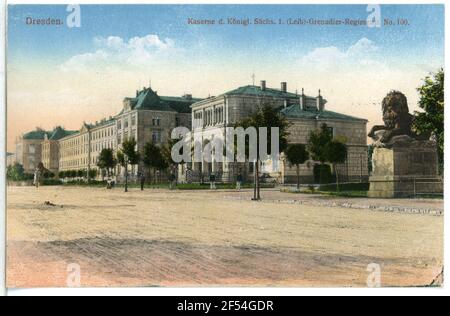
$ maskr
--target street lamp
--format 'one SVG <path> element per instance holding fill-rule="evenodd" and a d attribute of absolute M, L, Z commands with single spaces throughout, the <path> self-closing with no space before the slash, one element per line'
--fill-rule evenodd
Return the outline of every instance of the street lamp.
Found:
<path fill-rule="evenodd" d="M 128 192 L 128 171 L 129 157 L 125 154 L 124 153 L 125 169 L 125 192 Z"/>

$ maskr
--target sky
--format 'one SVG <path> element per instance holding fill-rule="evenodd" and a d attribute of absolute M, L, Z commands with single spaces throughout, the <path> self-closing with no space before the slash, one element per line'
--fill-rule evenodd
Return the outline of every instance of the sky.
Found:
<path fill-rule="evenodd" d="M 71 14 L 65 5 L 10 5 L 8 9 L 7 70 L 8 151 L 13 151 L 16 137 L 37 127 L 49 129 L 59 126 L 78 131 L 83 122 L 95 122 L 120 112 L 124 98 L 149 85 L 161 95 L 179 96 L 188 93 L 200 98 L 217 95 L 241 86 L 253 84 L 253 73 L 257 81 L 266 80 L 269 87 L 279 88 L 281 82 L 288 82 L 288 90 L 295 92 L 304 88 L 307 95 L 316 96 L 319 89 L 328 101 L 327 109 L 368 119 L 370 126 L 381 123 L 381 100 L 391 90 L 401 90 L 408 98 L 411 111 L 417 110 L 418 94 L 416 90 L 424 77 L 444 66 L 444 5 L 381 5 L 382 26 L 378 28 L 347 25 L 287 25 L 287 19 L 346 19 L 366 21 L 369 15 L 366 5 L 81 5 L 80 10 L 80 27 L 68 28 L 67 17 Z M 272 19 L 276 25 L 217 25 L 218 20 L 227 18 L 246 19 Z M 27 19 L 60 19 L 64 25 L 27 25 Z M 188 25 L 188 18 L 216 20 L 216 25 Z M 391 20 L 394 25 L 384 25 L 385 18 Z M 408 21 L 407 25 L 400 25 L 397 20 Z"/>

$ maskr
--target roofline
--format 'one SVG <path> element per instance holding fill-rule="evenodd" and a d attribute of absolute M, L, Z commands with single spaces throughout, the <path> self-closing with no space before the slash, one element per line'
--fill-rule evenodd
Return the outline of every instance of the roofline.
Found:
<path fill-rule="evenodd" d="M 318 117 L 312 118 L 292 117 L 286 116 L 286 119 L 291 120 L 312 121 L 310 120 L 319 121 L 330 121 L 347 122 L 351 123 L 352 122 L 366 123 L 366 125 L 369 121 L 365 119 L 355 118 L 346 119 L 342 118 L 329 118 L 331 119 L 325 118 L 316 118 Z"/>

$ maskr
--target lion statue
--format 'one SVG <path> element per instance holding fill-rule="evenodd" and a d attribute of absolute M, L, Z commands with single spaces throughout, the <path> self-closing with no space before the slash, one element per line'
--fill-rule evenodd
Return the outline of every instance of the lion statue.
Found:
<path fill-rule="evenodd" d="M 402 136 L 403 139 L 416 140 L 428 140 L 431 136 L 423 134 L 419 135 L 412 130 L 414 120 L 414 116 L 410 114 L 406 96 L 402 93 L 398 91 L 391 91 L 384 99 L 382 103 L 383 119 L 385 125 L 380 125 L 374 126 L 368 136 L 372 138 L 375 142 L 374 146 L 385 147 L 391 145 L 395 137 Z"/>

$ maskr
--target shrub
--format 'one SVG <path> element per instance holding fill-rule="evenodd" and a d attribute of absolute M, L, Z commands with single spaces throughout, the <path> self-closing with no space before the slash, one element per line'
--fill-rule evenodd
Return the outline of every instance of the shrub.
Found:
<path fill-rule="evenodd" d="M 336 181 L 334 181 L 330 165 L 325 165 L 327 164 L 320 165 L 318 164 L 314 166 L 314 175 L 315 183 L 326 184 L 332 183 Z"/>
<path fill-rule="evenodd" d="M 49 179 L 45 179 L 42 181 L 42 185 L 47 186 L 52 186 L 61 185 L 63 184 L 61 180 Z"/>
<path fill-rule="evenodd" d="M 340 190 L 349 192 L 352 191 L 369 191 L 370 187 L 370 183 L 347 183 L 345 184 L 341 184 L 340 186 Z M 328 184 L 326 185 L 321 185 L 320 187 L 320 191 L 327 192 L 333 192 L 337 191 L 337 185 L 335 184 Z"/>

